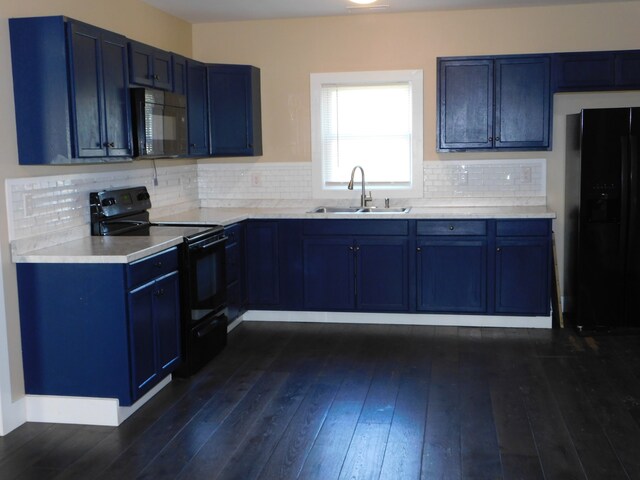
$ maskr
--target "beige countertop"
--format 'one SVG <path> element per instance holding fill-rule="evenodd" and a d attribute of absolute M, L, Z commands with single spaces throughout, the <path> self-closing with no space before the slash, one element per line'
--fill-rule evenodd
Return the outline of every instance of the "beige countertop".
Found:
<path fill-rule="evenodd" d="M 548 210 L 546 206 L 515 206 L 511 207 L 500 206 L 496 207 L 412 207 L 408 213 L 370 214 L 355 213 L 345 214 L 326 213 L 322 214 L 308 212 L 309 208 L 203 208 L 191 210 L 167 217 L 155 218 L 153 221 L 207 223 L 213 223 L 228 225 L 248 219 L 265 219 L 269 218 L 286 219 L 395 219 L 506 219 L 541 218 L 552 219 L 556 217 L 555 212 Z"/>
<path fill-rule="evenodd" d="M 248 219 L 435 219 L 498 219 L 555 218 L 555 213 L 542 206 L 520 206 L 516 207 L 413 207 L 408 213 L 362 214 L 308 213 L 309 208 L 203 208 L 191 210 L 170 216 L 152 219 L 153 221 L 174 222 L 187 222 L 197 224 L 217 224 L 228 225 Z M 129 263 L 161 251 L 182 242 L 182 236 L 144 236 L 88 237 L 64 242 L 54 246 L 13 254 L 12 258 L 15 263 Z"/>
<path fill-rule="evenodd" d="M 166 236 L 120 236 L 116 237 L 86 237 L 78 240 L 74 240 L 50 247 L 31 251 L 23 254 L 13 254 L 14 263 L 129 263 L 154 254 L 171 247 L 180 244 L 183 240 L 181 236 L 170 237 Z"/>

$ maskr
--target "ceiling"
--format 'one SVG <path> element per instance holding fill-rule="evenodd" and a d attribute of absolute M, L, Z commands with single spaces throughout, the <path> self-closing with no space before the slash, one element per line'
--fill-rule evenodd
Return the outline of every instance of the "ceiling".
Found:
<path fill-rule="evenodd" d="M 622 0 L 378 0 L 369 8 L 358 6 L 346 0 L 143 0 L 144 2 L 191 23 L 197 23 L 285 18 L 348 15 L 379 12 L 410 12 L 415 11 L 518 7 L 551 5 L 616 2 Z"/>

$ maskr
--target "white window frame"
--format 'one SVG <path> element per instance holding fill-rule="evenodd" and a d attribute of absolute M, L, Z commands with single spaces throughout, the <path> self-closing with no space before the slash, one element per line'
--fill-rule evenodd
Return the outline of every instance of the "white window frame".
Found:
<path fill-rule="evenodd" d="M 348 85 L 370 85 L 399 82 L 408 82 L 411 89 L 412 112 L 411 181 L 411 186 L 373 185 L 366 185 L 367 191 L 371 190 L 374 200 L 379 200 L 386 197 L 395 198 L 423 198 L 423 70 L 396 70 L 389 71 L 346 72 L 324 73 L 312 73 L 310 77 L 311 99 L 312 184 L 313 198 L 332 199 L 352 198 L 358 201 L 360 193 L 360 172 L 356 172 L 354 190 L 350 191 L 346 188 L 349 178 L 344 178 L 344 185 L 334 186 L 328 186 L 324 185 L 322 153 L 321 110 L 322 86 L 327 84 Z"/>

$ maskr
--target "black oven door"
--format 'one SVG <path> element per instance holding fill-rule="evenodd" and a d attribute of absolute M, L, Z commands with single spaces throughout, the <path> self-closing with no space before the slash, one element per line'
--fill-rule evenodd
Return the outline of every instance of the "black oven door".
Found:
<path fill-rule="evenodd" d="M 227 340 L 227 312 L 225 264 L 225 247 L 226 237 L 219 236 L 186 245 L 186 266 L 183 287 L 183 362 L 174 375 L 181 377 L 191 376 L 199 370 L 225 347 Z"/>
<path fill-rule="evenodd" d="M 207 318 L 215 315 L 226 308 L 227 303 L 226 278 L 225 272 L 226 268 L 225 249 L 226 236 L 209 239 L 205 239 L 188 246 L 189 280 L 189 287 L 187 293 L 191 327 L 195 326 Z"/>

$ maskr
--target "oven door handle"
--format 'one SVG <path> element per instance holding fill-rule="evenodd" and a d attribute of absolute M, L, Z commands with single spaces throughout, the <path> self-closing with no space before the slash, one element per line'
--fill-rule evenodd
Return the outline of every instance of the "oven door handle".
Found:
<path fill-rule="evenodd" d="M 213 319 L 210 323 L 199 328 L 195 331 L 197 338 L 201 338 L 211 333 L 214 329 L 218 328 L 218 324 L 225 319 L 225 314 L 220 314 Z"/>
<path fill-rule="evenodd" d="M 225 236 L 212 241 L 212 242 L 201 245 L 200 244 L 196 244 L 192 246 L 192 249 L 196 250 L 200 250 L 208 248 L 216 245 L 220 243 L 224 242 L 229 238 Z"/>

